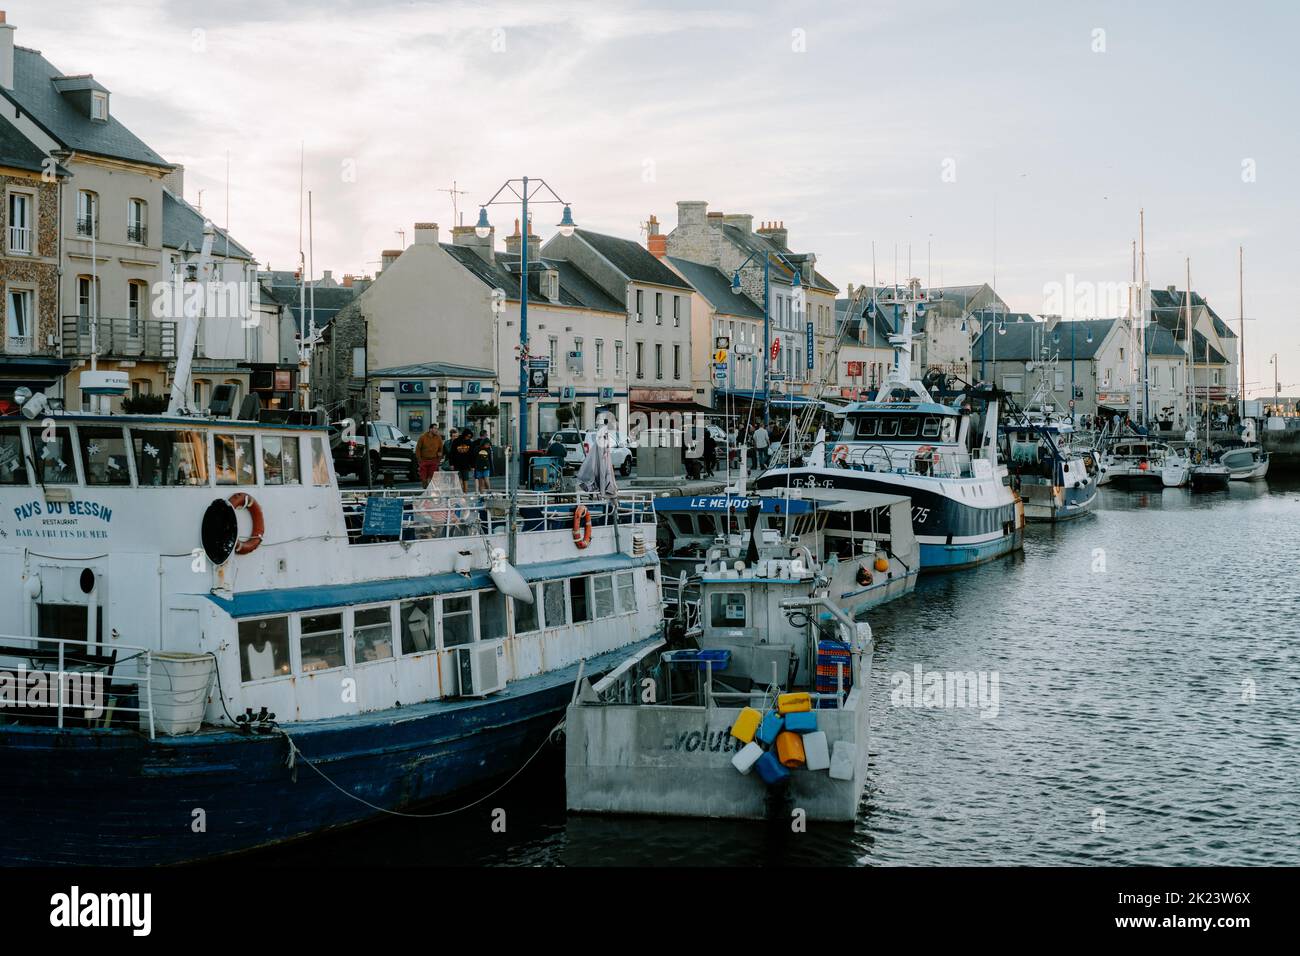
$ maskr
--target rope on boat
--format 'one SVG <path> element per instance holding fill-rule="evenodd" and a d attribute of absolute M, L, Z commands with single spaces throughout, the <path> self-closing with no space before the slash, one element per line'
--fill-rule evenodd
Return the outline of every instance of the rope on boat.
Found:
<path fill-rule="evenodd" d="M 562 718 L 559 723 L 547 733 L 539 746 L 520 768 L 516 771 L 499 786 L 484 796 L 464 806 L 455 809 L 433 813 L 411 813 L 393 810 L 373 804 L 362 797 L 345 789 L 327 775 L 309 758 L 300 750 L 291 736 L 281 727 L 275 728 L 288 742 L 290 750 L 285 762 L 287 767 L 294 768 L 296 759 L 300 758 L 323 779 L 342 794 L 378 812 L 392 816 L 413 819 L 431 819 L 454 815 L 470 809 L 484 802 L 501 791 L 523 772 L 564 727 L 566 721 Z"/>

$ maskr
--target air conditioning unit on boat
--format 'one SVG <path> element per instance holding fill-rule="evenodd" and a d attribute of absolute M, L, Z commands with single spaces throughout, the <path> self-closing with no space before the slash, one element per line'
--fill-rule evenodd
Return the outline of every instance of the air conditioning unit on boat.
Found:
<path fill-rule="evenodd" d="M 457 669 L 459 676 L 459 697 L 482 697 L 502 690 L 506 687 L 504 642 L 499 641 L 483 642 L 457 647 Z"/>

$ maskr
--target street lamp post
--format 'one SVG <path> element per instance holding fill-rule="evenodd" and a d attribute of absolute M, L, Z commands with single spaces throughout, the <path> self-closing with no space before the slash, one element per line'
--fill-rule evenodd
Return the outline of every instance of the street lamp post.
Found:
<path fill-rule="evenodd" d="M 563 206 L 563 213 L 558 229 L 562 236 L 571 236 L 575 228 L 569 204 L 562 200 L 543 179 L 531 180 L 526 176 L 519 179 L 507 180 L 481 207 L 475 231 L 480 240 L 491 235 L 491 225 L 487 216 L 487 206 L 497 204 L 513 204 L 516 200 L 521 203 L 522 224 L 520 284 L 519 377 L 519 438 L 517 483 L 522 484 L 526 476 L 526 457 L 529 427 L 528 376 L 529 362 L 527 320 L 529 263 L 528 252 L 530 229 L 528 209 L 530 201 L 541 204 L 558 204 Z M 544 191 L 550 198 L 535 198 Z M 514 197 L 501 198 L 504 192 Z"/>
<path fill-rule="evenodd" d="M 763 252 L 755 250 L 733 272 L 731 287 L 733 294 L 739 295 L 742 291 L 740 273 L 756 256 L 763 255 L 763 291 L 764 331 L 763 396 L 764 410 L 763 421 L 765 428 L 770 422 L 770 385 L 769 381 L 771 360 L 770 301 L 770 259 L 774 254 L 792 273 L 792 289 L 801 289 L 801 271 L 778 252 Z"/>

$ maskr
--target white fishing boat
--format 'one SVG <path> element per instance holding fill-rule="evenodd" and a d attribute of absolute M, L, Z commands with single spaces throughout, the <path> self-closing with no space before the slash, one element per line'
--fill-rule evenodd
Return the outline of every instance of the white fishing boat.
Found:
<path fill-rule="evenodd" d="M 22 394 L 22 413 L 0 419 L 0 801 L 6 809 L 0 855 L 8 863 L 135 865 L 176 863 L 277 843 L 474 790 L 523 766 L 556 727 L 579 673 L 598 674 L 661 632 L 661 589 L 649 495 L 516 494 L 465 496 L 454 483 L 405 493 L 341 495 L 331 461 L 328 432 L 308 414 L 222 414 L 190 407 L 188 330 L 169 413 L 154 416 L 52 412 L 42 396 Z"/>
<path fill-rule="evenodd" d="M 808 820 L 846 822 L 854 820 L 866 780 L 869 720 L 868 705 L 873 645 L 869 625 L 851 620 L 832 596 L 828 570 L 786 538 L 787 556 L 735 561 L 723 548 L 712 550 L 699 568 L 697 615 L 689 622 L 684 640 L 674 647 L 662 642 L 633 654 L 601 680 L 583 679 L 566 714 L 566 797 L 568 809 L 580 812 L 761 819 L 775 813 L 789 820 L 789 806 L 803 810 Z"/>

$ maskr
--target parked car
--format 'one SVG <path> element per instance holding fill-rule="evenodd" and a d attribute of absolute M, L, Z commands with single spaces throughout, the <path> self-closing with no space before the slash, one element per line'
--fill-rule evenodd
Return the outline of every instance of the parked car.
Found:
<path fill-rule="evenodd" d="M 576 430 L 562 430 L 553 434 L 543 446 L 544 448 L 557 441 L 565 446 L 564 464 L 566 468 L 576 468 L 580 466 L 586 456 L 582 448 L 584 437 L 583 432 Z"/>
<path fill-rule="evenodd" d="M 367 453 L 369 455 L 372 479 L 380 477 L 384 471 L 394 472 L 412 481 L 419 481 L 419 470 L 415 452 L 416 442 L 390 422 L 374 421 L 358 427 L 352 437 L 346 437 L 337 425 L 330 427 L 335 469 L 338 476 L 354 475 L 359 478 L 364 477 L 364 465 Z"/>
<path fill-rule="evenodd" d="M 610 430 L 606 432 L 610 441 L 611 465 L 624 477 L 629 476 L 635 463 L 635 448 L 630 445 L 626 435 L 616 431 Z M 587 431 L 582 437 L 579 464 L 587 456 L 597 440 L 598 430 Z"/>

